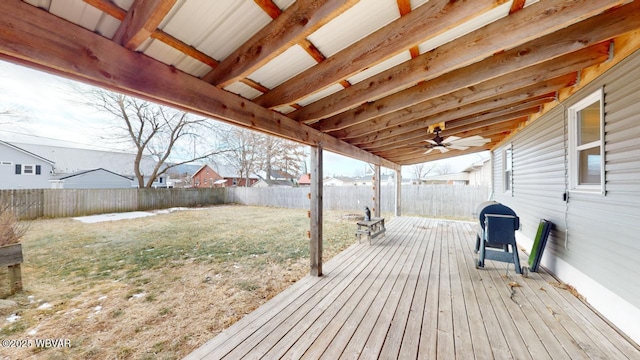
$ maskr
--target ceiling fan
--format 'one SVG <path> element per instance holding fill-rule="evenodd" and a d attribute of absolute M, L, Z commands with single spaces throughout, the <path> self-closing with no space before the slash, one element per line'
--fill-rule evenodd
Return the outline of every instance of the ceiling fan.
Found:
<path fill-rule="evenodd" d="M 466 138 L 462 138 L 454 136 L 450 136 L 445 139 L 440 136 L 441 128 L 436 126 L 432 131 L 437 135 L 432 139 L 423 140 L 429 143 L 426 147 L 429 149 L 424 153 L 427 154 L 436 149 L 443 153 L 447 152 L 451 149 L 462 150 L 466 150 L 470 147 L 481 146 L 490 141 L 490 140 L 477 135 Z"/>

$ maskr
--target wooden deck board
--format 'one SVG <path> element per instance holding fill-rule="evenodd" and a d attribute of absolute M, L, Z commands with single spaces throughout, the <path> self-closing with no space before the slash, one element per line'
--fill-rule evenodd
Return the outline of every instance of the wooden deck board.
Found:
<path fill-rule="evenodd" d="M 400 217 L 388 222 L 386 236 L 376 239 L 372 245 L 357 243 L 325 264 L 325 276 L 304 278 L 190 354 L 186 359 L 312 359 L 325 358 L 374 359 L 440 358 L 515 359 L 638 359 L 640 355 L 637 345 L 629 342 L 596 313 L 567 290 L 553 285 L 557 281 L 544 271 L 533 273 L 527 278 L 515 274 L 514 267 L 501 262 L 487 261 L 484 269 L 475 269 L 476 255 L 472 252 L 475 241 L 475 224 L 471 223 L 420 218 Z"/>

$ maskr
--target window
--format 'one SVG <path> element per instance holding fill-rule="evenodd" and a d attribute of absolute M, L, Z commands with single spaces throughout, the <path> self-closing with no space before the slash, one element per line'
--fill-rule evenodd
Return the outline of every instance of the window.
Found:
<path fill-rule="evenodd" d="M 512 153 L 513 151 L 511 143 L 503 152 L 503 173 L 504 191 L 512 194 L 513 188 L 513 170 L 512 168 L 513 164 L 513 160 Z"/>
<path fill-rule="evenodd" d="M 569 108 L 568 112 L 569 122 L 569 162 L 570 190 L 604 193 L 604 131 L 603 90 L 601 89 L 588 96 Z"/>
<path fill-rule="evenodd" d="M 35 173 L 35 166 L 33 165 L 25 165 L 27 164 L 23 165 L 23 172 L 21 172 L 25 175 L 34 175 Z"/>

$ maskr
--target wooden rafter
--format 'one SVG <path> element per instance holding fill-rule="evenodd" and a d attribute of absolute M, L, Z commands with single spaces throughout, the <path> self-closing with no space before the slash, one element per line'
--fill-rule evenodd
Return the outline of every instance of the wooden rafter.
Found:
<path fill-rule="evenodd" d="M 455 107 L 457 102 L 468 104 L 529 86 L 533 83 L 539 83 L 540 87 L 556 86 L 553 79 L 582 70 L 587 67 L 604 62 L 609 58 L 609 45 L 605 43 L 593 46 L 528 68 L 514 74 L 502 76 L 483 83 L 478 84 L 471 88 L 459 90 L 444 97 L 419 104 L 402 111 L 395 112 L 350 128 L 331 133 L 332 136 L 343 138 L 355 138 L 370 133 L 366 125 L 375 125 L 376 136 L 383 137 L 388 128 L 394 128 L 400 126 L 404 128 L 409 128 L 409 124 L 414 123 L 420 119 Z M 565 79 L 567 86 L 571 85 L 571 79 Z M 558 83 L 562 87 L 561 78 Z"/>
<path fill-rule="evenodd" d="M 310 94 L 323 89 L 348 77 L 385 60 L 411 47 L 448 30 L 486 11 L 493 9 L 496 5 L 496 0 L 479 0 L 472 2 L 452 2 L 448 0 L 432 0 L 336 54 L 325 61 L 283 83 L 257 99 L 257 103 L 266 107 L 272 107 L 295 102 Z M 388 34 L 395 34 L 391 38 Z"/>
<path fill-rule="evenodd" d="M 463 89 L 439 98 L 414 106 L 407 111 L 397 112 L 345 129 L 329 133 L 332 136 L 343 139 L 351 139 L 355 142 L 365 139 L 370 135 L 380 138 L 384 137 L 383 130 L 398 127 L 410 127 L 412 123 L 419 123 L 420 119 L 492 99 L 496 100 L 505 97 L 522 92 L 526 94 L 542 94 L 575 84 L 577 77 L 577 73 L 584 65 L 574 66 L 574 59 L 569 59 L 572 63 L 572 68 L 561 67 L 558 71 L 547 73 L 542 65 L 513 77 L 506 75 L 478 85 L 471 89 Z M 533 79 L 540 81 L 537 83 L 530 81 Z M 546 79 L 551 76 L 557 76 L 554 78 Z"/>
<path fill-rule="evenodd" d="M 461 129 L 442 134 L 449 136 L 453 135 L 463 138 L 473 136 L 482 136 L 486 138 L 492 138 L 495 134 L 505 135 L 515 129 L 521 124 L 527 121 L 527 117 L 516 118 L 511 120 L 491 122 L 489 124 L 479 127 L 471 128 L 467 130 Z M 385 156 L 389 156 L 398 151 L 403 151 L 403 149 L 411 149 L 416 147 L 423 148 L 425 144 L 420 142 L 425 139 L 432 138 L 425 132 L 423 132 L 421 137 L 416 137 L 412 143 L 396 143 L 376 148 L 376 153 Z M 418 145 L 411 145 L 413 144 L 420 144 Z"/>
<path fill-rule="evenodd" d="M 403 89 L 423 81 L 433 79 L 446 73 L 489 57 L 506 49 L 516 47 L 538 37 L 547 35 L 600 13 L 622 3 L 618 0 L 585 0 L 581 1 L 549 0 L 536 3 L 524 9 L 441 46 L 416 58 L 403 63 L 341 91 L 309 105 L 299 111 L 294 112 L 288 115 L 299 121 L 307 122 L 331 116 L 375 98 L 383 97 L 399 89 Z M 510 29 L 509 35 L 505 36 L 504 29 Z M 309 72 L 308 76 L 312 77 L 313 73 Z M 410 15 L 418 12 L 414 10 Z M 274 94 L 273 90 L 268 94 Z"/>
<path fill-rule="evenodd" d="M 393 169 L 398 169 L 397 165 L 367 152 L 296 122 L 283 115 L 259 106 L 243 98 L 220 89 L 144 55 L 127 49 L 103 37 L 44 11 L 34 11 L 32 6 L 18 0 L 8 0 L 0 3 L 0 57 L 40 68 L 78 80 L 140 97 L 256 130 L 311 145 L 321 143 L 328 150 Z"/>
<path fill-rule="evenodd" d="M 401 16 L 405 16 L 406 15 L 412 11 L 411 3 L 410 0 L 397 0 L 398 8 Z M 414 45 L 416 46 L 412 46 L 409 50 L 412 58 L 414 58 L 420 55 L 420 51 L 418 45 Z"/>
<path fill-rule="evenodd" d="M 492 121 L 500 122 L 534 114 L 539 112 L 541 103 L 553 101 L 550 97 L 541 101 L 536 101 L 531 104 L 525 104 L 512 108 L 500 109 L 480 115 L 475 115 L 449 122 L 447 122 L 447 126 L 451 126 L 451 128 L 466 126 L 474 123 L 476 127 L 480 127 Z M 374 151 L 378 148 L 391 145 L 395 143 L 403 143 L 408 141 L 412 141 L 423 134 L 427 133 L 427 126 L 411 132 L 402 133 L 390 138 L 381 139 L 374 142 L 360 145 L 364 149 Z M 469 130 L 468 126 L 465 130 Z M 445 128 L 450 131 L 450 128 Z"/>
<path fill-rule="evenodd" d="M 299 0 L 279 15 L 273 21 L 221 62 L 219 66 L 203 77 L 205 81 L 223 87 L 246 76 L 277 56 L 293 45 L 299 43 L 303 43 L 303 48 L 312 51 L 316 48 L 305 44 L 310 44 L 306 37 L 357 2 L 356 0 L 343 1 L 339 0 Z"/>
<path fill-rule="evenodd" d="M 215 59 L 206 54 L 163 31 L 159 29 L 157 29 L 151 33 L 150 37 L 160 41 L 192 58 L 196 59 L 213 68 L 217 67 L 218 63 Z M 127 11 L 117 6 L 116 4 L 109 0 L 82 0 L 92 6 L 123 22 L 127 14 Z"/>
<path fill-rule="evenodd" d="M 146 40 L 151 37 L 151 35 L 158 27 L 161 22 L 175 4 L 177 0 L 136 0 L 133 4 L 127 15 L 114 35 L 113 41 L 125 47 L 130 50 L 135 50 Z"/>

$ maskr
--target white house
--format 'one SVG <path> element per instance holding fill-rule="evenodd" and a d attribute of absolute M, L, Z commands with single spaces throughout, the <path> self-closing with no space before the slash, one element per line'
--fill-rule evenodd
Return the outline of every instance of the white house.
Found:
<path fill-rule="evenodd" d="M 22 189 L 45 188 L 50 187 L 49 181 L 50 177 L 54 170 L 54 162 L 51 160 L 4 141 L 0 141 L 0 189 Z"/>

